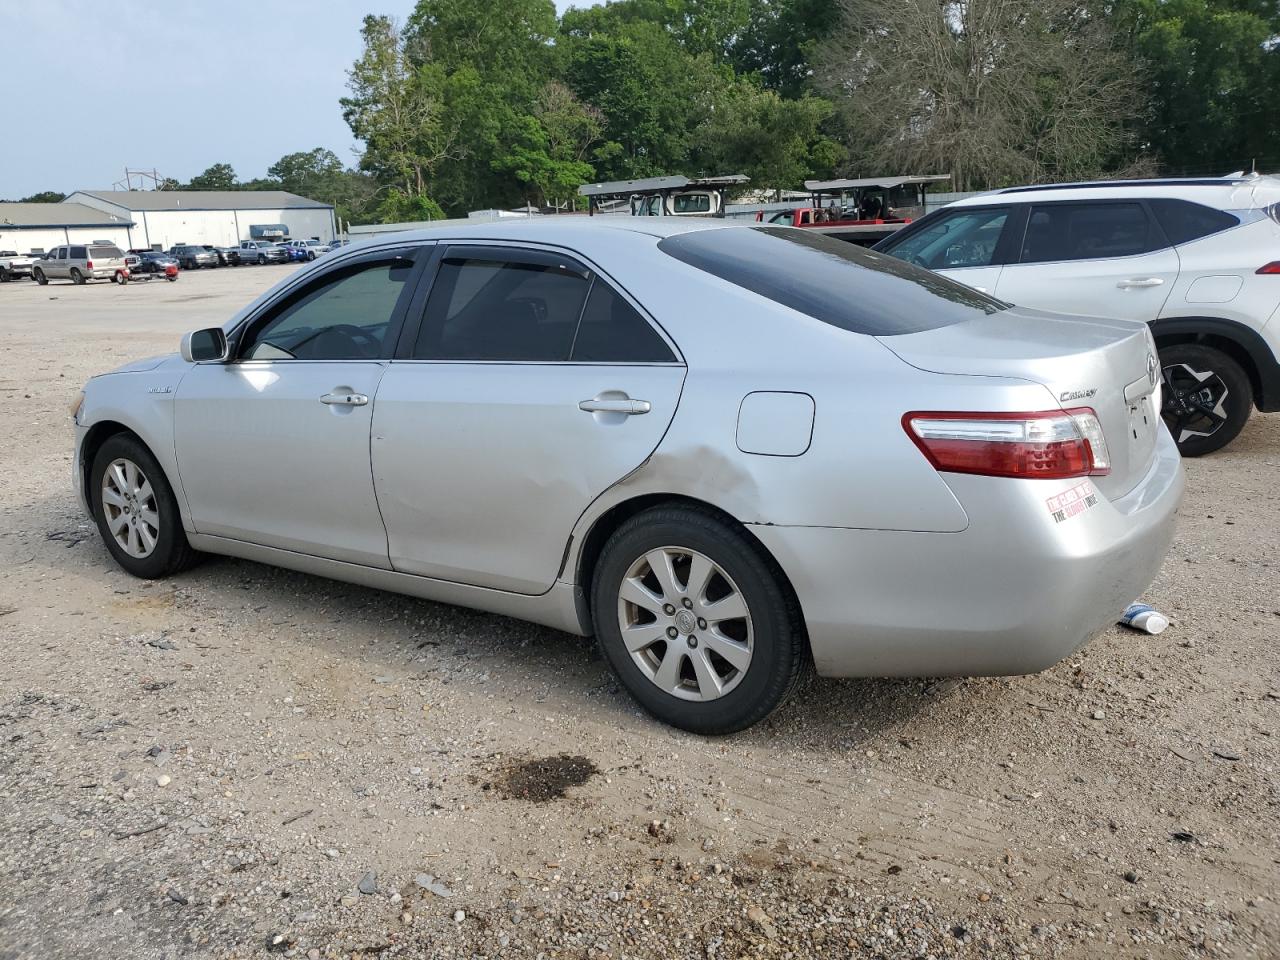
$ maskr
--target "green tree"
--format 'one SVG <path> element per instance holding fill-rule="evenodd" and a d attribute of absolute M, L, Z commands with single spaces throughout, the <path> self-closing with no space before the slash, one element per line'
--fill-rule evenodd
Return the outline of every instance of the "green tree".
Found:
<path fill-rule="evenodd" d="M 727 53 L 735 69 L 741 73 L 758 73 L 767 87 L 790 99 L 800 98 L 811 86 L 811 59 L 820 41 L 836 35 L 840 6 L 831 0 L 750 0 L 747 24 L 732 39 Z"/>
<path fill-rule="evenodd" d="M 234 170 L 230 164 L 222 163 L 216 163 L 192 178 L 185 188 L 191 190 L 235 190 L 239 184 Z"/>
<path fill-rule="evenodd" d="M 31 203 L 55 203 L 64 201 L 67 195 L 63 193 L 55 191 L 40 191 L 22 199 L 20 202 Z"/>
<path fill-rule="evenodd" d="M 1126 38 L 1132 54 L 1141 61 L 1151 98 L 1150 107 L 1135 124 L 1139 142 L 1173 172 L 1200 175 L 1248 168 L 1253 160 L 1280 167 L 1280 113 L 1276 105 L 1280 90 L 1280 4 L 1258 0 L 1120 0 L 1110 8 L 1113 21 Z"/>
<path fill-rule="evenodd" d="M 576 205 L 576 188 L 592 179 L 594 170 L 585 158 L 589 148 L 600 139 L 602 115 L 600 111 L 579 101 L 569 88 L 553 80 L 545 85 L 534 105 L 532 114 L 521 118 L 520 136 L 504 156 L 495 161 L 495 169 L 512 174 L 521 184 L 534 189 L 538 205 Z"/>

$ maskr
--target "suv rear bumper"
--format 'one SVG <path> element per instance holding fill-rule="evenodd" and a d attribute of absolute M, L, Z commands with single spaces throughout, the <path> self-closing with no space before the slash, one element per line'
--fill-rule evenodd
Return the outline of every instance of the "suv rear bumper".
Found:
<path fill-rule="evenodd" d="M 1154 460 L 1146 476 L 1127 494 L 1111 502 L 1094 488 L 1095 503 L 1057 522 L 1045 500 L 1079 484 L 1079 480 L 1047 481 L 944 475 L 969 515 L 970 525 L 958 534 L 753 525 L 749 527 L 780 563 L 800 601 L 817 670 L 827 676 L 970 676 L 1026 674 L 1044 670 L 1074 652 L 1107 626 L 1148 587 L 1159 571 L 1175 529 L 1174 516 L 1185 484 L 1182 463 L 1171 437 L 1162 428 Z"/>

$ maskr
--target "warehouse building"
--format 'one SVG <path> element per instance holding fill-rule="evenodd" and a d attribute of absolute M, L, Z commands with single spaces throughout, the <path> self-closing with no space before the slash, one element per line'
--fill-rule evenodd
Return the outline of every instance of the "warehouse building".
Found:
<path fill-rule="evenodd" d="M 168 191 L 79 191 L 68 197 L 65 205 L 82 205 L 130 222 L 128 248 L 155 248 L 167 250 L 178 244 L 210 244 L 218 246 L 233 246 L 244 240 L 318 239 L 328 242 L 335 238 L 336 224 L 334 207 L 283 191 Z"/>
<path fill-rule="evenodd" d="M 134 223 L 128 216 L 113 214 L 78 203 L 26 203 L 0 202 L 0 250 L 24 254 L 41 254 L 60 245 L 76 243 L 110 242 L 127 249 Z"/>

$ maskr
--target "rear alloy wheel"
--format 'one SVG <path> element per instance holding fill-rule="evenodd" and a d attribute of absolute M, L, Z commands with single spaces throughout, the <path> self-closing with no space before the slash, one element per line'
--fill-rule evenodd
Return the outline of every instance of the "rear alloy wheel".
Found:
<path fill-rule="evenodd" d="M 676 727 L 700 734 L 723 734 L 740 730 L 762 720 L 784 700 L 803 671 L 805 642 L 798 612 L 767 557 L 745 532 L 704 511 L 682 506 L 648 510 L 625 522 L 608 541 L 598 563 L 592 592 L 595 629 L 604 655 L 632 696 L 654 716 Z"/>
<path fill-rule="evenodd" d="M 1247 375 L 1237 362 L 1222 351 L 1198 344 L 1176 344 L 1160 350 L 1160 360 L 1163 372 L 1163 418 L 1183 457 L 1197 457 L 1219 450 L 1236 438 L 1249 418 L 1253 401 L 1251 386 Z"/>
<path fill-rule="evenodd" d="M 85 279 L 82 273 L 77 269 L 73 268 L 70 272 L 70 278 L 75 285 L 82 285 L 85 283 Z"/>
<path fill-rule="evenodd" d="M 190 546 L 182 526 L 176 499 L 159 464 L 142 442 L 130 434 L 116 434 L 105 441 L 95 456 L 89 479 L 92 510 L 101 536 L 114 559 L 131 575 L 149 579 L 164 577 L 191 566 L 199 557 Z"/>

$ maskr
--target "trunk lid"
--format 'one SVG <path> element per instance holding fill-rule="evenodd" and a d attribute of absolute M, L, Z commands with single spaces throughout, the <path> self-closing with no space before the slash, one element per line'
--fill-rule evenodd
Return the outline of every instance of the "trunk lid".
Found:
<path fill-rule="evenodd" d="M 1124 495 L 1144 477 L 1153 460 L 1160 422 L 1160 380 L 1156 349 L 1147 325 L 1139 322 L 1078 317 L 1018 307 L 969 321 L 913 334 L 879 337 L 880 342 L 908 364 L 924 371 L 945 374 L 1020 378 L 1044 385 L 1062 409 L 1089 407 L 1101 421 L 1111 460 L 1111 473 L 1093 478 L 1096 487 L 1110 499 Z"/>

